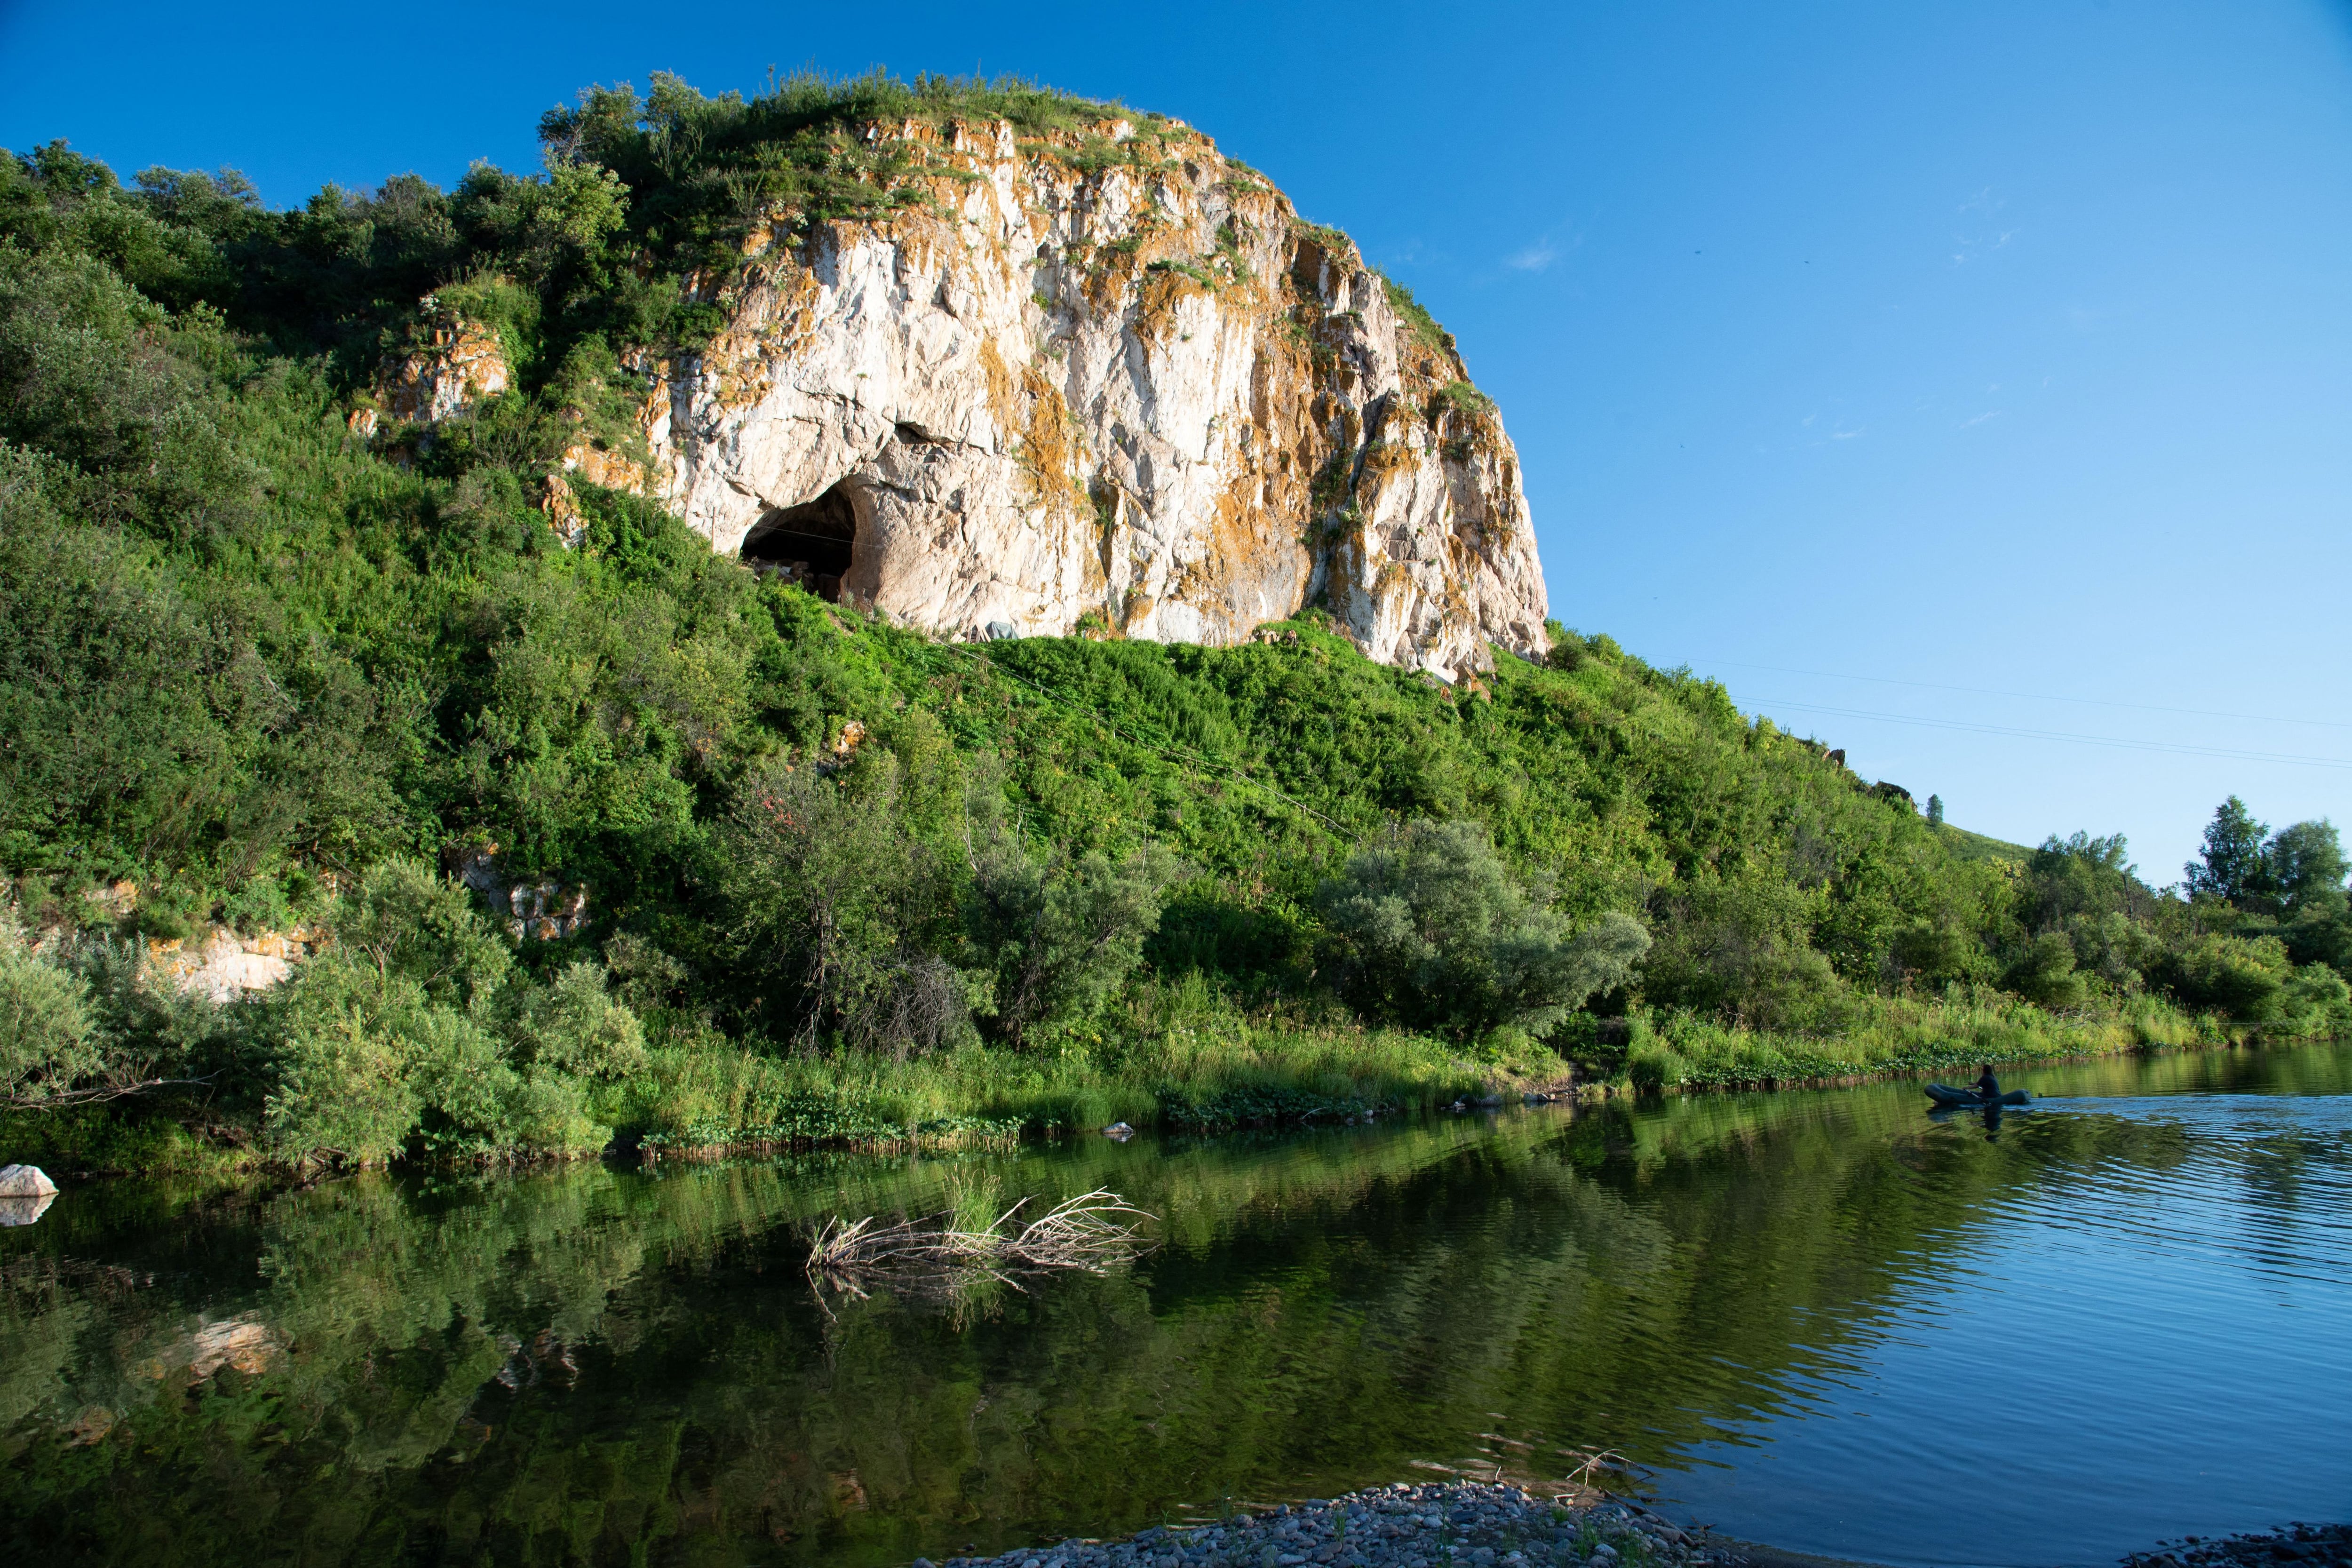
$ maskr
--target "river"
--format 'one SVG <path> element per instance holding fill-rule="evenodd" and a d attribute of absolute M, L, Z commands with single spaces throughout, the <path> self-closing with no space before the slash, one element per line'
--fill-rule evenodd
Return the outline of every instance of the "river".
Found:
<path fill-rule="evenodd" d="M 1204 1140 L 1083 1140 L 994 1154 L 910 1159 L 818 1155 L 714 1165 L 590 1166 L 459 1178 L 369 1174 L 291 1190 L 121 1181 L 72 1187 L 36 1223 L 0 1233 L 0 1535 L 17 1562 L 901 1563 L 1451 1473 L 1555 1483 L 1596 1452 L 1667 1513 L 1794 1551 L 1900 1564 L 2101 1564 L 2159 1539 L 2352 1515 L 2352 1047 L 2334 1046 L 2102 1060 L 2016 1074 L 2037 1103 L 2000 1118 L 1928 1114 L 1916 1084 L 1464 1114 L 1399 1124 Z M 803 1267 L 810 1228 L 826 1215 L 967 1211 L 1110 1187 L 1155 1215 L 1156 1249 L 1126 1268 L 932 1292 L 813 1289 Z"/>

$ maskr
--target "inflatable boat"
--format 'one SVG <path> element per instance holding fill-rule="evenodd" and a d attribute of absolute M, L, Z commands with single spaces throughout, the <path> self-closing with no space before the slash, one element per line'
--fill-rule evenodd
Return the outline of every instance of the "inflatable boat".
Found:
<path fill-rule="evenodd" d="M 1973 1089 L 1940 1084 L 1926 1085 L 1926 1093 L 1938 1107 L 1983 1109 L 1989 1106 L 2021 1106 L 2029 1103 L 2029 1095 L 2023 1090 L 2011 1090 L 1994 1100 L 1987 1100 Z"/>

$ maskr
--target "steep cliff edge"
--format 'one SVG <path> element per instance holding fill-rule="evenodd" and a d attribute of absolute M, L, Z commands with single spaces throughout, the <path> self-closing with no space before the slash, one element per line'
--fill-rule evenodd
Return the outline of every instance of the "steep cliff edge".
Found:
<path fill-rule="evenodd" d="M 1024 142 L 1008 122 L 935 126 L 911 121 L 865 132 L 921 147 L 929 200 L 876 220 L 817 224 L 795 237 L 755 228 L 741 271 L 713 291 L 729 324 L 704 350 L 663 363 L 646 428 L 663 497 L 715 546 L 839 577 L 841 596 L 924 629 L 980 637 L 992 622 L 1028 634 L 1068 634 L 1090 620 L 1129 637 L 1225 645 L 1310 603 L 1324 603 L 1370 655 L 1452 676 L 1491 665 L 1487 644 L 1539 655 L 1547 602 L 1514 447 L 1448 341 L 1406 318 L 1345 237 L 1302 225 L 1282 195 L 1180 128 L 1142 157 L 1088 168 L 1099 141 L 1066 132 Z M 1135 128 L 1118 121 L 1106 139 L 1124 145 Z"/>
<path fill-rule="evenodd" d="M 1104 634 L 1223 646 L 1309 605 L 1324 606 L 1370 657 L 1452 678 L 1492 666 L 1489 644 L 1540 657 L 1547 598 L 1514 447 L 1447 335 L 1336 232 L 1302 222 L 1283 195 L 1178 121 L 1108 115 L 1088 127 L 1025 132 L 1005 119 L 902 119 L 835 129 L 876 198 L 848 216 L 812 216 L 804 205 L 775 204 L 730 231 L 740 258 L 688 279 L 717 330 L 698 345 L 626 356 L 646 392 L 637 418 L 648 470 L 583 444 L 564 458 L 567 470 L 655 494 L 715 547 L 905 625 L 950 636 Z M 384 399 L 405 408 L 452 406 L 412 355 L 388 365 Z M 549 502 L 566 534 L 571 496 L 558 479 Z M 443 341 L 474 343 L 463 326 L 444 326 Z"/>

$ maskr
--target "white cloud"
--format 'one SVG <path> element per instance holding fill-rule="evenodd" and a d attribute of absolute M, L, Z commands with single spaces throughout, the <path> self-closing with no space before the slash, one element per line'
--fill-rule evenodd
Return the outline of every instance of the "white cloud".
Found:
<path fill-rule="evenodd" d="M 1978 415 L 1961 423 L 1959 428 L 1969 428 L 2001 416 L 2005 411 L 1998 410 L 1991 410 Z"/>
<path fill-rule="evenodd" d="M 1548 268 L 1558 258 L 1559 252 L 1549 239 L 1541 240 L 1506 258 L 1505 265 L 1514 269 L 1531 272 L 1540 272 Z"/>

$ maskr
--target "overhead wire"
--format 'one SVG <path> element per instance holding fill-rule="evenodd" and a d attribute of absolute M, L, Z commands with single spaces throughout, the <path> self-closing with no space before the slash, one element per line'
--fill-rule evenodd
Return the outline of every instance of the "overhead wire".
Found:
<path fill-rule="evenodd" d="M 2352 730 L 2352 721 L 2247 714 L 2043 693 L 2032 693 L 1885 677 L 1807 669 L 1727 659 L 1702 660 L 1708 665 L 1912 688 L 2026 700 L 2115 708 L 2177 715 L 2218 718 L 2246 721 L 2294 724 L 2315 727 Z"/>
<path fill-rule="evenodd" d="M 1878 712 L 1774 698 L 1754 697 L 1748 700 L 1759 711 L 1768 708 L 1854 718 L 1921 727 L 2173 754 L 2204 756 L 2352 771 L 2352 760 L 2321 758 L 2251 750 L 2132 739 Z"/>

